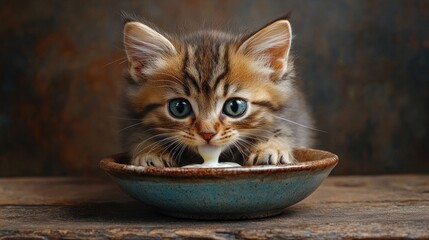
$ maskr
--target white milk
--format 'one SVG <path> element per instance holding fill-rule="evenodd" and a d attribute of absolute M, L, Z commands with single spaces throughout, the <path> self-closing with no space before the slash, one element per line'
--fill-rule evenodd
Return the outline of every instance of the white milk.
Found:
<path fill-rule="evenodd" d="M 219 163 L 219 157 L 221 153 L 222 149 L 220 146 L 208 145 L 198 146 L 198 151 L 204 160 L 204 164 L 195 164 L 184 166 L 186 168 L 210 168 L 231 167 L 235 167 L 240 166 L 239 164 L 231 162 L 227 162 Z"/>

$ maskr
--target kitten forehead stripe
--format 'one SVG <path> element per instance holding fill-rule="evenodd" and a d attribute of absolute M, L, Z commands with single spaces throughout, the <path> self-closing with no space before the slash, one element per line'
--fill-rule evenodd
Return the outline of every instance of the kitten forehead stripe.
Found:
<path fill-rule="evenodd" d="M 194 78 L 198 80 L 201 82 L 202 78 L 203 78 L 201 73 L 200 71 L 204 68 L 198 67 L 197 68 L 197 63 L 202 64 L 201 57 L 202 59 L 202 53 L 203 55 L 205 51 L 198 46 L 195 46 L 190 48 L 195 50 L 190 52 L 192 53 L 190 55 L 192 60 L 193 60 L 189 66 L 188 67 L 192 69 L 197 75 L 198 76 Z"/>
<path fill-rule="evenodd" d="M 201 92 L 201 90 L 200 86 L 199 86 L 197 81 L 196 78 L 191 75 L 190 74 L 189 72 L 185 70 L 184 75 L 184 77 L 185 79 L 190 81 L 195 88 L 197 92 Z"/>
<path fill-rule="evenodd" d="M 195 52 L 197 47 L 190 45 L 188 45 L 187 48 L 188 59 L 185 70 L 185 77 L 189 80 L 190 80 L 192 84 L 195 88 L 197 92 L 201 92 L 201 88 L 198 83 L 197 79 L 199 79 L 199 73 L 195 65 L 196 61 L 196 59 Z"/>
<path fill-rule="evenodd" d="M 188 85 L 187 84 L 183 84 L 183 89 L 187 97 L 188 96 L 189 98 L 190 94 L 190 90 Z"/>
<path fill-rule="evenodd" d="M 223 55 L 223 67 L 224 71 L 217 77 L 213 86 L 213 90 L 214 88 L 215 92 L 221 80 L 225 78 L 229 71 L 229 56 L 228 47 L 223 45 L 222 44 L 219 48 L 219 57 L 220 59 Z"/>
<path fill-rule="evenodd" d="M 220 58 L 219 53 L 220 43 L 216 42 L 218 43 L 215 43 L 212 49 L 213 58 L 214 62 L 214 66 L 217 66 L 219 61 L 219 56 Z"/>
<path fill-rule="evenodd" d="M 182 72 L 182 76 L 186 81 L 185 75 L 185 71 L 187 67 L 188 61 L 188 53 L 187 48 L 185 48 L 185 52 L 183 62 Z M 191 95 L 190 94 L 190 90 L 188 84 L 187 80 L 186 82 L 185 80 L 183 83 L 184 90 L 187 96 Z"/>
<path fill-rule="evenodd" d="M 228 82 L 227 81 L 224 85 L 224 87 L 223 96 L 226 97 L 228 93 L 229 89 L 229 85 L 230 86 Z"/>
<path fill-rule="evenodd" d="M 188 84 L 189 80 L 193 86 L 196 88 L 197 92 L 200 92 L 200 89 L 198 84 L 195 78 L 189 74 L 188 70 L 189 60 L 189 52 L 188 48 L 185 48 L 185 53 L 184 62 L 182 70 L 182 74 L 185 81 L 184 82 L 184 90 L 185 92 L 189 97 L 190 93 L 190 87 Z"/>
<path fill-rule="evenodd" d="M 202 84 L 202 89 L 204 93 L 209 93 L 211 90 L 209 83 L 206 81 L 205 80 Z"/>

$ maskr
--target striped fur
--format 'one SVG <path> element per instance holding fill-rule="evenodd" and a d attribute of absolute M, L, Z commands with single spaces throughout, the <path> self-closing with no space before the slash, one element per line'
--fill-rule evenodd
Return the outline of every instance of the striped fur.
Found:
<path fill-rule="evenodd" d="M 122 133 L 124 147 L 129 150 L 132 164 L 138 165 L 171 166 L 183 165 L 189 161 L 196 162 L 203 161 L 196 153 L 196 146 L 208 143 L 200 136 L 200 132 L 212 132 L 217 133 L 209 143 L 223 147 L 222 161 L 233 161 L 246 165 L 290 163 L 294 161 L 290 151 L 295 147 L 310 147 L 312 142 L 311 129 L 312 122 L 303 97 L 295 85 L 295 76 L 292 59 L 289 55 L 292 37 L 289 21 L 281 19 L 270 24 L 248 37 L 232 35 L 216 31 L 202 31 L 180 38 L 173 38 L 158 32 L 139 22 L 127 22 L 124 29 L 124 43 L 129 62 L 130 85 L 124 102 L 125 118 Z M 193 114 L 183 119 L 176 119 L 169 114 L 168 101 L 176 98 L 185 98 L 192 104 Z M 231 98 L 240 98 L 247 101 L 248 108 L 244 115 L 239 118 L 232 118 L 222 113 L 224 102 Z"/>

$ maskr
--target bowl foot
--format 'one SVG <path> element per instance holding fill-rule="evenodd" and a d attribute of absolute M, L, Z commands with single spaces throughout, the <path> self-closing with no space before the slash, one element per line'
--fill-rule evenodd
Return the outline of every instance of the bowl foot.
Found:
<path fill-rule="evenodd" d="M 245 213 L 190 213 L 176 212 L 161 210 L 157 210 L 161 213 L 167 216 L 178 218 L 188 219 L 211 220 L 229 220 L 250 219 L 263 218 L 270 217 L 281 214 L 286 209 L 279 209 L 281 210 L 275 209 L 277 210 L 272 210 L 259 212 Z"/>

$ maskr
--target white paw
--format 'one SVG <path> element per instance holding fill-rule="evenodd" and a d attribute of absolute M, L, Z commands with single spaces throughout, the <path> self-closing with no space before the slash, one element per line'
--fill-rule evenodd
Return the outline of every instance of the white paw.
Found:
<path fill-rule="evenodd" d="M 141 166 L 145 166 L 164 167 L 172 167 L 176 166 L 175 162 L 165 156 L 160 156 L 152 154 L 143 154 L 136 156 L 131 160 L 131 164 L 134 165 Z"/>
<path fill-rule="evenodd" d="M 250 154 L 246 162 L 245 161 L 245 165 L 249 166 L 256 165 L 267 165 L 288 164 L 295 163 L 296 161 L 293 156 L 291 151 L 286 150 L 282 149 L 272 148 L 268 148 L 264 149 L 260 149 L 255 151 Z"/>

